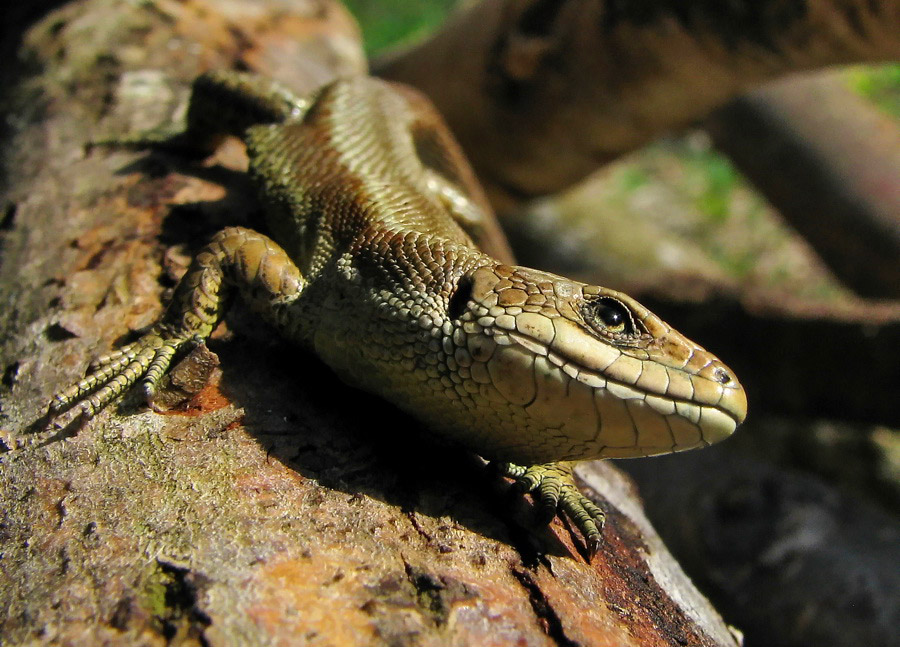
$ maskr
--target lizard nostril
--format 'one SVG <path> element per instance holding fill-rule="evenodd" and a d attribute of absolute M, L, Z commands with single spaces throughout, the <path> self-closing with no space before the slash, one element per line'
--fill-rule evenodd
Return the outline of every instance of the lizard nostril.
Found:
<path fill-rule="evenodd" d="M 730 374 L 721 368 L 717 368 L 714 373 L 714 379 L 718 382 L 724 385 L 729 383 L 733 380 Z"/>

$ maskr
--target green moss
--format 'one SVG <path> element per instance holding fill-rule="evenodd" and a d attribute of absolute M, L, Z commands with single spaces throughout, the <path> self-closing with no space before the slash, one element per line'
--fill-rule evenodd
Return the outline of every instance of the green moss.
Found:
<path fill-rule="evenodd" d="M 720 154 L 708 152 L 702 161 L 702 170 L 705 176 L 705 188 L 698 198 L 698 208 L 715 221 L 723 221 L 729 216 L 733 193 L 739 181 L 739 175 L 730 162 Z"/>
<path fill-rule="evenodd" d="M 645 169 L 637 166 L 626 166 L 619 175 L 619 187 L 623 193 L 630 193 L 642 187 L 651 182 L 651 178 Z"/>
<path fill-rule="evenodd" d="M 673 152 L 686 164 L 688 193 L 693 196 L 694 204 L 698 211 L 714 223 L 721 223 L 728 219 L 731 212 L 734 194 L 743 184 L 742 177 L 727 157 L 714 149 L 704 142 L 704 145 L 676 144 Z"/>
<path fill-rule="evenodd" d="M 200 644 L 185 639 L 193 637 L 199 637 L 210 622 L 208 617 L 197 608 L 196 590 L 188 578 L 189 570 L 161 561 L 157 561 L 154 568 L 146 575 L 140 601 L 143 607 L 152 617 L 152 626 L 171 644 Z"/>
<path fill-rule="evenodd" d="M 143 589 L 141 593 L 141 606 L 151 615 L 155 618 L 163 618 L 168 615 L 167 592 L 172 580 L 172 576 L 164 572 L 157 566 L 149 575 L 145 581 Z"/>

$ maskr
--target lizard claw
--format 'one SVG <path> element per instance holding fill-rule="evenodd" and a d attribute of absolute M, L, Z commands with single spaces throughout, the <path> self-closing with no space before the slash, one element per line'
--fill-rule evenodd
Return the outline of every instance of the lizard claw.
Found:
<path fill-rule="evenodd" d="M 564 512 L 572 521 L 582 534 L 592 554 L 596 552 L 602 541 L 602 530 L 606 514 L 592 501 L 580 492 L 574 482 L 571 465 L 563 463 L 552 463 L 525 467 L 507 463 L 494 463 L 495 467 L 501 475 L 514 479 L 514 488 L 523 493 L 532 493 L 538 506 L 537 518 L 540 523 L 548 524 L 558 512 Z"/>

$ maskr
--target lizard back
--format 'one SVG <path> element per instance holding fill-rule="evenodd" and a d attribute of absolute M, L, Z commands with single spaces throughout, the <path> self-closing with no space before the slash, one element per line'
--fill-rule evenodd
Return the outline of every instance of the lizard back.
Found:
<path fill-rule="evenodd" d="M 284 247 L 309 278 L 315 277 L 332 256 L 377 233 L 400 235 L 408 231 L 437 237 L 449 242 L 473 248 L 475 244 L 428 181 L 445 183 L 442 187 L 457 187 L 464 199 L 481 200 L 481 195 L 469 196 L 474 179 L 452 141 L 433 140 L 431 120 L 439 120 L 439 116 L 411 110 L 408 104 L 417 98 L 407 90 L 403 93 L 393 91 L 390 85 L 370 78 L 356 78 L 329 85 L 315 97 L 302 119 L 250 127 L 246 136 L 251 174 L 258 184 L 273 237 Z"/>

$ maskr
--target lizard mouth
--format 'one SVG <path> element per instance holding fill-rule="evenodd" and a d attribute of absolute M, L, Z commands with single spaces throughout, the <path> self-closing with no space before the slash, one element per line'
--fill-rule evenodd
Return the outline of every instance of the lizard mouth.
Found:
<path fill-rule="evenodd" d="M 548 439 L 554 433 L 576 448 L 565 450 L 584 458 L 627 458 L 682 451 L 711 445 L 731 435 L 746 415 L 746 396 L 739 383 L 731 376 L 726 382 L 672 367 L 664 367 L 650 360 L 640 361 L 629 356 L 623 366 L 615 366 L 616 360 L 601 362 L 605 371 L 599 370 L 596 363 L 588 366 L 572 353 L 560 353 L 553 342 L 547 343 L 519 331 L 496 326 L 482 329 L 481 334 L 469 338 L 476 362 L 482 361 L 485 370 L 477 371 L 477 364 L 471 367 L 472 375 L 480 375 L 481 388 L 491 401 L 521 408 L 536 427 L 546 430 Z M 631 374 L 632 361 L 649 368 Z M 704 371 L 717 375 L 718 367 Z"/>
<path fill-rule="evenodd" d="M 726 384 L 700 375 L 690 375 L 686 371 L 670 368 L 665 372 L 666 382 L 651 383 L 649 378 L 630 383 L 609 365 L 606 373 L 592 370 L 565 357 L 532 338 L 517 332 L 504 331 L 511 341 L 534 356 L 533 367 L 536 388 L 532 401 L 525 408 L 534 407 L 541 401 L 540 382 L 559 381 L 565 386 L 565 396 L 559 402 L 560 411 L 571 410 L 570 396 L 576 403 L 579 399 L 577 392 L 587 389 L 593 396 L 593 405 L 597 415 L 598 438 L 602 437 L 607 448 L 606 455 L 615 454 L 622 457 L 684 450 L 713 444 L 731 435 L 746 416 L 746 395 L 739 383 L 730 376 Z M 693 388 L 693 398 L 670 394 L 666 391 L 673 375 L 702 386 Z M 500 346 L 498 356 L 504 356 L 510 346 Z"/>

